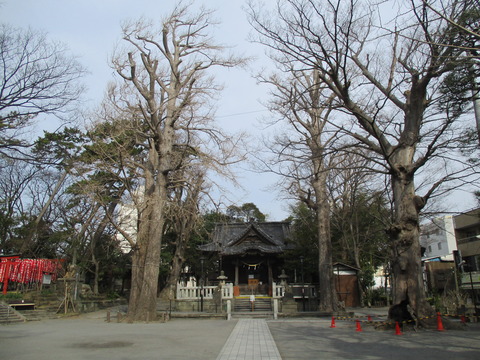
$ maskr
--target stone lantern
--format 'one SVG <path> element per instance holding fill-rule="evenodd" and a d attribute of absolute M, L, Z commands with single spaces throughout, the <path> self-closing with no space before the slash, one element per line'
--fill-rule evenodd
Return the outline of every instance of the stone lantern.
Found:
<path fill-rule="evenodd" d="M 219 279 L 219 284 L 220 286 L 224 286 L 227 279 L 229 279 L 225 275 L 223 270 L 221 270 L 220 274 L 217 278 L 218 281 Z"/>
<path fill-rule="evenodd" d="M 280 285 L 284 286 L 285 288 L 287 285 L 287 280 L 289 276 L 285 274 L 285 270 L 283 269 L 282 268 L 282 273 L 278 277 L 280 280 Z"/>

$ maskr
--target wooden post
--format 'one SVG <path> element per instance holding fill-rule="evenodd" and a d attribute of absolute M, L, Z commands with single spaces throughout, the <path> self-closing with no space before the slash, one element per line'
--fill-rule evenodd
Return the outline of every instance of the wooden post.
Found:
<path fill-rule="evenodd" d="M 237 286 L 239 285 L 239 269 L 238 258 L 237 261 L 235 263 L 235 280 L 234 285 Z"/>
<path fill-rule="evenodd" d="M 271 287 L 273 282 L 273 276 L 272 265 L 269 258 L 268 260 L 267 258 L 268 270 L 268 283 L 269 287 Z"/>

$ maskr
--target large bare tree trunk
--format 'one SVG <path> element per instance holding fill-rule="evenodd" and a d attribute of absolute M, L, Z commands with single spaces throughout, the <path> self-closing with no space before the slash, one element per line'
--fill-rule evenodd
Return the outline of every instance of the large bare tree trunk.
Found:
<path fill-rule="evenodd" d="M 132 260 L 132 281 L 128 311 L 128 317 L 129 321 L 151 321 L 156 319 L 157 287 L 158 289 L 159 260 L 160 252 L 157 244 L 145 244 L 137 249 L 134 254 Z"/>
<path fill-rule="evenodd" d="M 156 319 L 157 315 L 156 310 L 161 247 L 164 222 L 164 213 L 166 194 L 166 179 L 163 179 L 163 185 L 161 180 L 164 176 L 159 175 L 157 179 L 157 184 L 153 185 L 148 181 L 146 182 L 145 199 L 145 206 L 139 217 L 138 234 L 136 246 L 134 249 L 132 260 L 132 281 L 128 311 L 128 317 L 129 321 L 151 321 Z M 151 190 L 152 186 L 154 189 L 152 194 Z"/>
<path fill-rule="evenodd" d="M 328 201 L 326 185 L 327 177 L 327 171 L 320 171 L 323 167 L 322 164 L 317 164 L 323 162 L 323 157 L 321 161 L 314 159 L 314 164 L 316 171 L 313 184 L 316 200 L 316 212 L 318 228 L 319 260 L 319 310 L 329 312 L 335 311 L 337 307 L 337 301 L 335 295 L 335 290 L 333 278 L 332 253 L 332 249 L 330 229 L 330 206 Z"/>
<path fill-rule="evenodd" d="M 158 279 L 158 261 L 156 256 L 159 252 L 148 250 L 153 250 L 153 246 L 149 246 L 146 244 L 136 249 L 132 259 L 132 280 L 128 311 L 128 317 L 129 321 L 138 321 L 143 320 L 147 321 L 156 319 L 156 294 Z"/>
<path fill-rule="evenodd" d="M 405 167 L 400 166 L 396 166 L 396 171 L 394 171 L 391 177 L 394 200 L 394 222 L 389 232 L 392 243 L 393 304 L 398 304 L 406 299 L 419 317 L 423 317 L 433 314 L 433 310 L 426 300 L 421 262 L 421 249 L 419 241 L 419 213 L 424 204 L 424 200 L 415 194 L 414 178 L 413 174 L 409 174 Z M 395 158 L 399 162 L 408 163 L 413 149 L 408 149 L 400 151 Z"/>

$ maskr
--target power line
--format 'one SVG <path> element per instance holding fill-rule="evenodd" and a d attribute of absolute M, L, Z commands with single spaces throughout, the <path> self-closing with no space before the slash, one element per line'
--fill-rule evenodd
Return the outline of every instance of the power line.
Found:
<path fill-rule="evenodd" d="M 263 112 L 270 111 L 266 109 L 262 110 L 260 110 L 245 112 L 232 114 L 224 115 L 217 116 L 217 118 L 224 118 L 237 116 L 241 115 L 245 115 L 250 114 Z"/>

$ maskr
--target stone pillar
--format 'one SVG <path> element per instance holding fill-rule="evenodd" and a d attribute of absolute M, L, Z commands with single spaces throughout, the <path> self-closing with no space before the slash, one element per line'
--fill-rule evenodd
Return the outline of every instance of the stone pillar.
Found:
<path fill-rule="evenodd" d="M 273 299 L 273 316 L 275 320 L 278 318 L 278 299 Z"/>
<path fill-rule="evenodd" d="M 231 320 L 231 300 L 227 300 L 227 320 Z"/>

